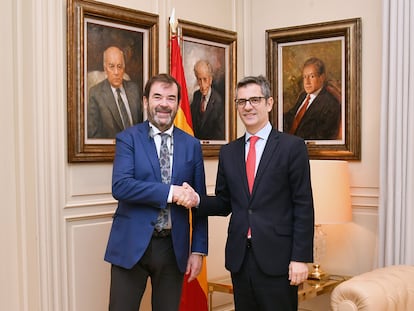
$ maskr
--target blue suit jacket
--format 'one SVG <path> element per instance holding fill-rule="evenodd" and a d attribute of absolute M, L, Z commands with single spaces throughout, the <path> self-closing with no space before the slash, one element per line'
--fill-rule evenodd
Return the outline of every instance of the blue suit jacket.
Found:
<path fill-rule="evenodd" d="M 225 216 L 231 213 L 225 253 L 225 264 L 227 269 L 232 272 L 237 272 L 241 269 L 246 250 L 246 237 L 249 226 L 252 233 L 252 246 L 257 263 L 264 273 L 277 276 L 287 275 L 290 261 L 309 262 L 313 261 L 314 214 L 308 154 L 303 139 L 277 131 L 273 129 L 269 136 L 258 167 L 251 195 L 249 192 L 245 164 L 245 140 L 244 136 L 222 147 L 220 152 L 216 186 L 216 197 L 210 197 L 202 196 L 198 211 L 199 215 L 221 215 Z"/>
<path fill-rule="evenodd" d="M 149 134 L 149 123 L 147 121 L 128 128 L 116 136 L 116 150 L 113 169 L 112 188 L 113 195 L 119 202 L 115 213 L 105 256 L 105 260 L 111 263 L 128 269 L 134 266 L 143 255 L 150 241 L 160 209 L 166 208 L 170 185 L 161 183 L 160 167 L 154 140 Z M 173 163 L 171 183 L 177 185 L 187 182 L 200 194 L 206 193 L 204 168 L 200 141 L 177 128 L 173 129 Z M 180 270 L 185 271 L 190 251 L 207 254 L 208 248 L 208 225 L 206 217 L 198 217 L 193 214 L 192 224 L 193 228 L 192 241 L 190 246 L 189 223 L 189 211 L 183 207 L 173 204 L 171 208 L 172 228 L 172 237 L 177 263 Z"/>

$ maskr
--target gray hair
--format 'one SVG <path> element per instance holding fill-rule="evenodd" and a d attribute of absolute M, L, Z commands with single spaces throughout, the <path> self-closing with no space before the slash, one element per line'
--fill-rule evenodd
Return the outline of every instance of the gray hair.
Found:
<path fill-rule="evenodd" d="M 260 86 L 263 95 L 266 99 L 272 96 L 271 95 L 270 85 L 268 81 L 263 75 L 258 75 L 260 76 L 249 76 L 245 77 L 238 82 L 236 88 L 236 97 L 237 99 L 237 95 L 238 89 L 246 86 L 249 84 L 255 84 Z"/>
<path fill-rule="evenodd" d="M 208 72 L 211 78 L 213 75 L 213 69 L 210 63 L 206 60 L 199 60 L 195 63 L 194 68 L 194 73 L 197 77 L 197 72 L 200 67 L 206 67 Z"/>

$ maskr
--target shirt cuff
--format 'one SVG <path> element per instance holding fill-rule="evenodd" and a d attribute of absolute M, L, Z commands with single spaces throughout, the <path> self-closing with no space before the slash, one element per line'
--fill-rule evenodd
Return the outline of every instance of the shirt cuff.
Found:
<path fill-rule="evenodd" d="M 167 199 L 167 203 L 174 203 L 172 202 L 173 194 L 173 185 L 171 185 L 169 191 Z"/>
<path fill-rule="evenodd" d="M 200 197 L 198 193 L 197 192 L 195 193 L 197 197 L 197 203 L 195 207 L 196 208 L 198 208 L 200 204 Z"/>
<path fill-rule="evenodd" d="M 192 254 L 197 255 L 204 256 L 202 257 L 206 256 L 206 254 L 198 252 L 192 252 Z"/>

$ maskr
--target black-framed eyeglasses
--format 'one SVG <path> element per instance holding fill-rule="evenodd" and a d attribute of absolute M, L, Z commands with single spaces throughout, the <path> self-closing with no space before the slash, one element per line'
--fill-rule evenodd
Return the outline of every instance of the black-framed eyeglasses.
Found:
<path fill-rule="evenodd" d="M 259 105 L 262 101 L 262 99 L 266 99 L 266 97 L 260 96 L 262 97 L 254 96 L 256 97 L 252 97 L 245 99 L 239 98 L 241 99 L 235 99 L 235 102 L 238 107 L 245 107 L 246 103 L 249 102 L 250 104 L 251 105 L 255 107 L 255 106 Z"/>

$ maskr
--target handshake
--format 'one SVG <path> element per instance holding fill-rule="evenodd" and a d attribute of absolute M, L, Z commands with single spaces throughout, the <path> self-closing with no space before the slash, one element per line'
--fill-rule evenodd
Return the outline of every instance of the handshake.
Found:
<path fill-rule="evenodd" d="M 189 209 L 198 205 L 200 200 L 199 196 L 195 191 L 188 183 L 184 182 L 182 186 L 173 185 L 173 202 L 186 208 Z"/>

